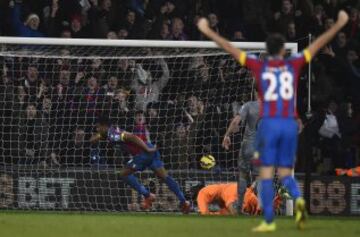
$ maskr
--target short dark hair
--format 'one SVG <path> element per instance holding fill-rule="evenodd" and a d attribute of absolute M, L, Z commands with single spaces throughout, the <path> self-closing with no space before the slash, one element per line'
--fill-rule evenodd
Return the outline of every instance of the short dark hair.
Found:
<path fill-rule="evenodd" d="M 102 125 L 110 126 L 111 124 L 111 122 L 109 118 L 105 117 L 99 117 L 97 120 L 97 124 Z"/>
<path fill-rule="evenodd" d="M 286 41 L 284 36 L 278 33 L 274 33 L 274 34 L 269 35 L 266 40 L 266 45 L 267 51 L 271 56 L 279 54 L 281 49 L 284 47 Z"/>

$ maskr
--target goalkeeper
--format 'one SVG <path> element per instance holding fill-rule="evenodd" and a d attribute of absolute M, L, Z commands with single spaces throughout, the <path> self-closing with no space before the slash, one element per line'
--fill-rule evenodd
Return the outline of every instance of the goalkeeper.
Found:
<path fill-rule="evenodd" d="M 195 193 L 197 201 L 198 208 L 201 215 L 236 215 L 238 212 L 236 206 L 237 206 L 238 194 L 237 190 L 238 190 L 237 183 L 222 183 L 218 184 L 214 184 L 203 187 L 196 192 Z M 246 188 L 246 192 L 244 194 L 244 201 L 241 209 L 242 213 L 244 213 L 252 215 L 256 215 L 261 213 L 260 207 L 256 192 L 256 182 L 252 182 L 254 183 L 248 188 Z M 281 203 L 281 199 L 279 195 L 277 195 L 274 201 L 275 210 L 279 208 Z M 221 209 L 216 211 L 211 211 L 210 205 L 215 205 Z"/>
<path fill-rule="evenodd" d="M 163 162 L 160 159 L 160 154 L 156 147 L 148 141 L 146 132 L 139 131 L 135 134 L 129 133 L 116 126 L 113 126 L 107 118 L 100 118 L 97 123 L 96 128 L 96 132 L 90 139 L 91 144 L 99 141 L 105 139 L 112 143 L 112 144 L 120 146 L 130 153 L 133 157 L 127 163 L 126 167 L 120 171 L 120 175 L 126 183 L 144 197 L 144 200 L 142 204 L 142 209 L 150 209 L 156 197 L 147 189 L 143 185 L 139 183 L 137 179 L 133 174 L 138 171 L 142 171 L 148 168 L 152 169 L 156 175 L 158 177 L 163 180 L 171 191 L 176 195 L 180 202 L 181 211 L 186 214 L 190 211 L 190 203 L 185 198 L 178 184 L 173 178 L 169 176 L 164 168 Z"/>

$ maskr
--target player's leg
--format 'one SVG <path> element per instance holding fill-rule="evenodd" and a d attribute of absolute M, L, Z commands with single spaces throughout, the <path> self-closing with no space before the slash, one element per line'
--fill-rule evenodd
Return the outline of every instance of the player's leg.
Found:
<path fill-rule="evenodd" d="M 295 214 L 296 220 L 298 227 L 302 229 L 306 218 L 305 202 L 301 195 L 298 185 L 295 179 L 292 174 L 293 172 L 293 167 L 295 162 L 297 146 L 298 126 L 295 120 L 286 121 L 286 125 L 283 129 L 281 138 L 279 142 L 279 164 L 278 171 L 279 177 L 283 186 L 287 189 L 289 193 L 295 201 Z"/>
<path fill-rule="evenodd" d="M 274 212 L 272 203 L 274 198 L 274 189 L 273 180 L 274 172 L 274 168 L 273 166 L 269 166 L 267 167 L 261 167 L 260 169 L 261 185 L 261 190 L 260 194 L 262 201 L 264 218 L 267 223 L 272 223 L 274 219 Z"/>
<path fill-rule="evenodd" d="M 254 145 L 247 142 L 243 142 L 242 145 L 239 156 L 239 166 L 238 187 L 238 201 L 239 213 L 241 213 L 244 201 L 244 197 L 245 195 L 246 189 L 251 182 L 250 174 L 251 166 L 251 159 L 254 152 L 254 149 L 250 147 L 250 146 Z"/>
<path fill-rule="evenodd" d="M 261 189 L 260 190 L 260 196 L 262 204 L 263 214 L 265 221 L 258 226 L 253 229 L 253 231 L 258 232 L 270 232 L 276 230 L 276 226 L 274 222 L 274 212 L 273 205 L 274 193 L 275 193 L 273 184 L 274 166 L 276 166 L 277 147 L 277 143 L 279 135 L 277 127 L 271 120 L 265 119 L 261 121 L 258 129 L 256 145 L 257 145 L 256 149 L 259 154 L 261 165 L 259 172 Z"/>
<path fill-rule="evenodd" d="M 297 199 L 302 196 L 301 195 L 301 194 L 297 183 L 295 179 L 292 175 L 292 168 L 283 167 L 279 167 L 278 170 L 278 174 L 282 184 L 288 191 L 292 198 L 296 200 Z"/>
<path fill-rule="evenodd" d="M 276 230 L 276 225 L 274 221 L 274 212 L 273 203 L 274 195 L 275 195 L 273 183 L 274 167 L 270 166 L 266 167 L 264 166 L 260 168 L 259 174 L 261 182 L 260 197 L 262 201 L 262 208 L 264 219 L 266 221 L 263 222 L 258 226 L 253 229 L 254 232 L 271 232 Z"/>
<path fill-rule="evenodd" d="M 295 201 L 295 219 L 297 226 L 299 229 L 303 229 L 304 227 L 305 222 L 307 218 L 306 208 L 306 204 L 304 199 L 301 195 L 298 185 L 295 179 L 292 175 L 292 169 L 288 168 L 278 168 L 278 172 L 283 186 L 287 189 L 290 194 Z"/>
<path fill-rule="evenodd" d="M 247 186 L 247 180 L 244 174 L 244 171 L 240 169 L 238 181 L 238 211 L 241 215 L 244 204 L 244 198 Z"/>
<path fill-rule="evenodd" d="M 155 200 L 155 195 L 153 194 L 141 184 L 138 180 L 133 174 L 135 172 L 144 170 L 146 167 L 148 162 L 147 158 L 145 154 L 140 154 L 127 162 L 126 168 L 125 168 L 119 173 L 121 177 L 123 177 L 124 181 L 130 186 L 143 196 L 144 196 L 144 199 L 141 205 L 142 209 L 148 210 L 147 209 L 151 208 L 152 204 Z"/>
<path fill-rule="evenodd" d="M 156 166 L 158 167 L 154 169 L 156 176 L 165 182 L 169 189 L 171 191 L 176 195 L 180 203 L 180 204 L 182 211 L 182 212 L 187 213 L 190 211 L 190 203 L 187 201 L 186 201 L 185 197 L 178 184 L 171 176 L 169 176 L 167 172 L 163 166 L 162 167 Z"/>
<path fill-rule="evenodd" d="M 128 185 L 138 192 L 138 193 L 146 198 L 148 198 L 150 195 L 150 191 L 145 188 L 138 180 L 133 174 L 136 171 L 128 167 L 123 169 L 118 173 Z"/>
<path fill-rule="evenodd" d="M 179 186 L 177 182 L 170 176 L 168 174 L 164 167 L 164 165 L 160 158 L 160 154 L 159 151 L 158 151 L 151 155 L 151 163 L 149 168 L 151 168 L 154 172 L 157 177 L 164 181 L 170 190 L 176 195 L 179 200 L 181 204 L 185 202 L 186 201 L 183 192 L 181 191 Z"/>

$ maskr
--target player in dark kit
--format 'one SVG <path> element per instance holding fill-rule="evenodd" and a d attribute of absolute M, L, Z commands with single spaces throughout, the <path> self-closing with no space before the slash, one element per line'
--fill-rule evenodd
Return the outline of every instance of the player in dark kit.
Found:
<path fill-rule="evenodd" d="M 256 147 L 261 163 L 260 173 L 261 183 L 261 197 L 265 221 L 252 230 L 256 232 L 268 232 L 277 230 L 274 221 L 274 211 L 272 203 L 274 197 L 273 178 L 276 167 L 281 181 L 295 200 L 295 219 L 298 227 L 302 230 L 306 216 L 305 202 L 300 193 L 297 183 L 292 175 L 297 146 L 298 125 L 296 120 L 297 116 L 296 104 L 297 92 L 297 87 L 300 71 L 304 65 L 310 61 L 322 47 L 329 43 L 334 36 L 344 27 L 348 20 L 348 14 L 344 11 L 340 11 L 338 15 L 338 20 L 330 29 L 321 35 L 306 49 L 301 53 L 287 59 L 284 58 L 286 54 L 284 37 L 278 34 L 274 34 L 269 36 L 266 42 L 267 52 L 269 55 L 264 61 L 260 60 L 235 47 L 225 39 L 212 30 L 209 26 L 208 21 L 204 18 L 200 19 L 198 23 L 198 27 L 201 32 L 214 41 L 222 48 L 233 56 L 240 64 L 249 68 L 253 73 L 255 77 L 259 94 L 260 102 L 260 116 L 261 120 L 257 132 Z"/>
<path fill-rule="evenodd" d="M 178 184 L 173 178 L 169 176 L 164 168 L 164 164 L 160 159 L 160 153 L 152 143 L 148 139 L 148 135 L 145 129 L 141 130 L 137 130 L 135 134 L 130 133 L 123 130 L 116 126 L 112 125 L 107 118 L 100 118 L 97 123 L 96 128 L 96 133 L 90 138 L 90 142 L 95 143 L 102 139 L 107 140 L 113 144 L 121 147 L 132 155 L 132 159 L 128 161 L 126 167 L 120 171 L 120 175 L 126 183 L 144 197 L 144 200 L 141 207 L 145 210 L 151 208 L 152 204 L 155 200 L 155 195 L 151 193 L 143 185 L 139 183 L 137 179 L 133 174 L 138 171 L 142 171 L 149 168 L 162 180 L 166 183 L 169 189 L 176 195 L 180 202 L 181 211 L 186 214 L 190 211 L 190 203 L 186 201 L 183 193 Z"/>

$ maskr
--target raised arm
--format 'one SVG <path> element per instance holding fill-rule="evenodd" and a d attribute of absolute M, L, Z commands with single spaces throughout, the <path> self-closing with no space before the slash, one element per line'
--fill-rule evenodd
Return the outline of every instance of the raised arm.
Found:
<path fill-rule="evenodd" d="M 21 14 L 21 4 L 16 3 L 13 0 L 9 2 L 9 6 L 11 9 L 11 18 L 13 27 L 17 34 L 19 35 L 21 31 L 22 30 L 20 29 L 25 27 L 23 21 L 22 23 L 20 18 Z"/>
<path fill-rule="evenodd" d="M 308 48 L 311 57 L 314 57 L 318 52 L 321 49 L 332 40 L 339 31 L 345 26 L 349 19 L 348 15 L 345 11 L 341 10 L 338 14 L 338 18 L 335 24 L 328 30 L 321 35 L 312 43 L 310 45 Z"/>
<path fill-rule="evenodd" d="M 153 83 L 157 83 L 160 90 L 161 92 L 167 84 L 169 80 L 170 76 L 169 70 L 168 66 L 166 62 L 162 57 L 160 60 L 159 58 L 159 64 L 161 67 L 162 71 L 162 75 L 160 79 Z"/>
<path fill-rule="evenodd" d="M 202 18 L 198 21 L 197 25 L 199 30 L 206 36 L 210 39 L 214 41 L 217 45 L 233 56 L 237 61 L 240 59 L 240 56 L 243 51 L 235 47 L 226 39 L 218 34 L 209 27 L 209 23 L 207 19 L 206 18 Z"/>
<path fill-rule="evenodd" d="M 207 195 L 208 189 L 204 188 L 198 193 L 197 198 L 197 202 L 198 210 L 201 215 L 208 215 L 210 214 L 209 207 L 210 202 L 209 197 L 211 195 Z"/>

